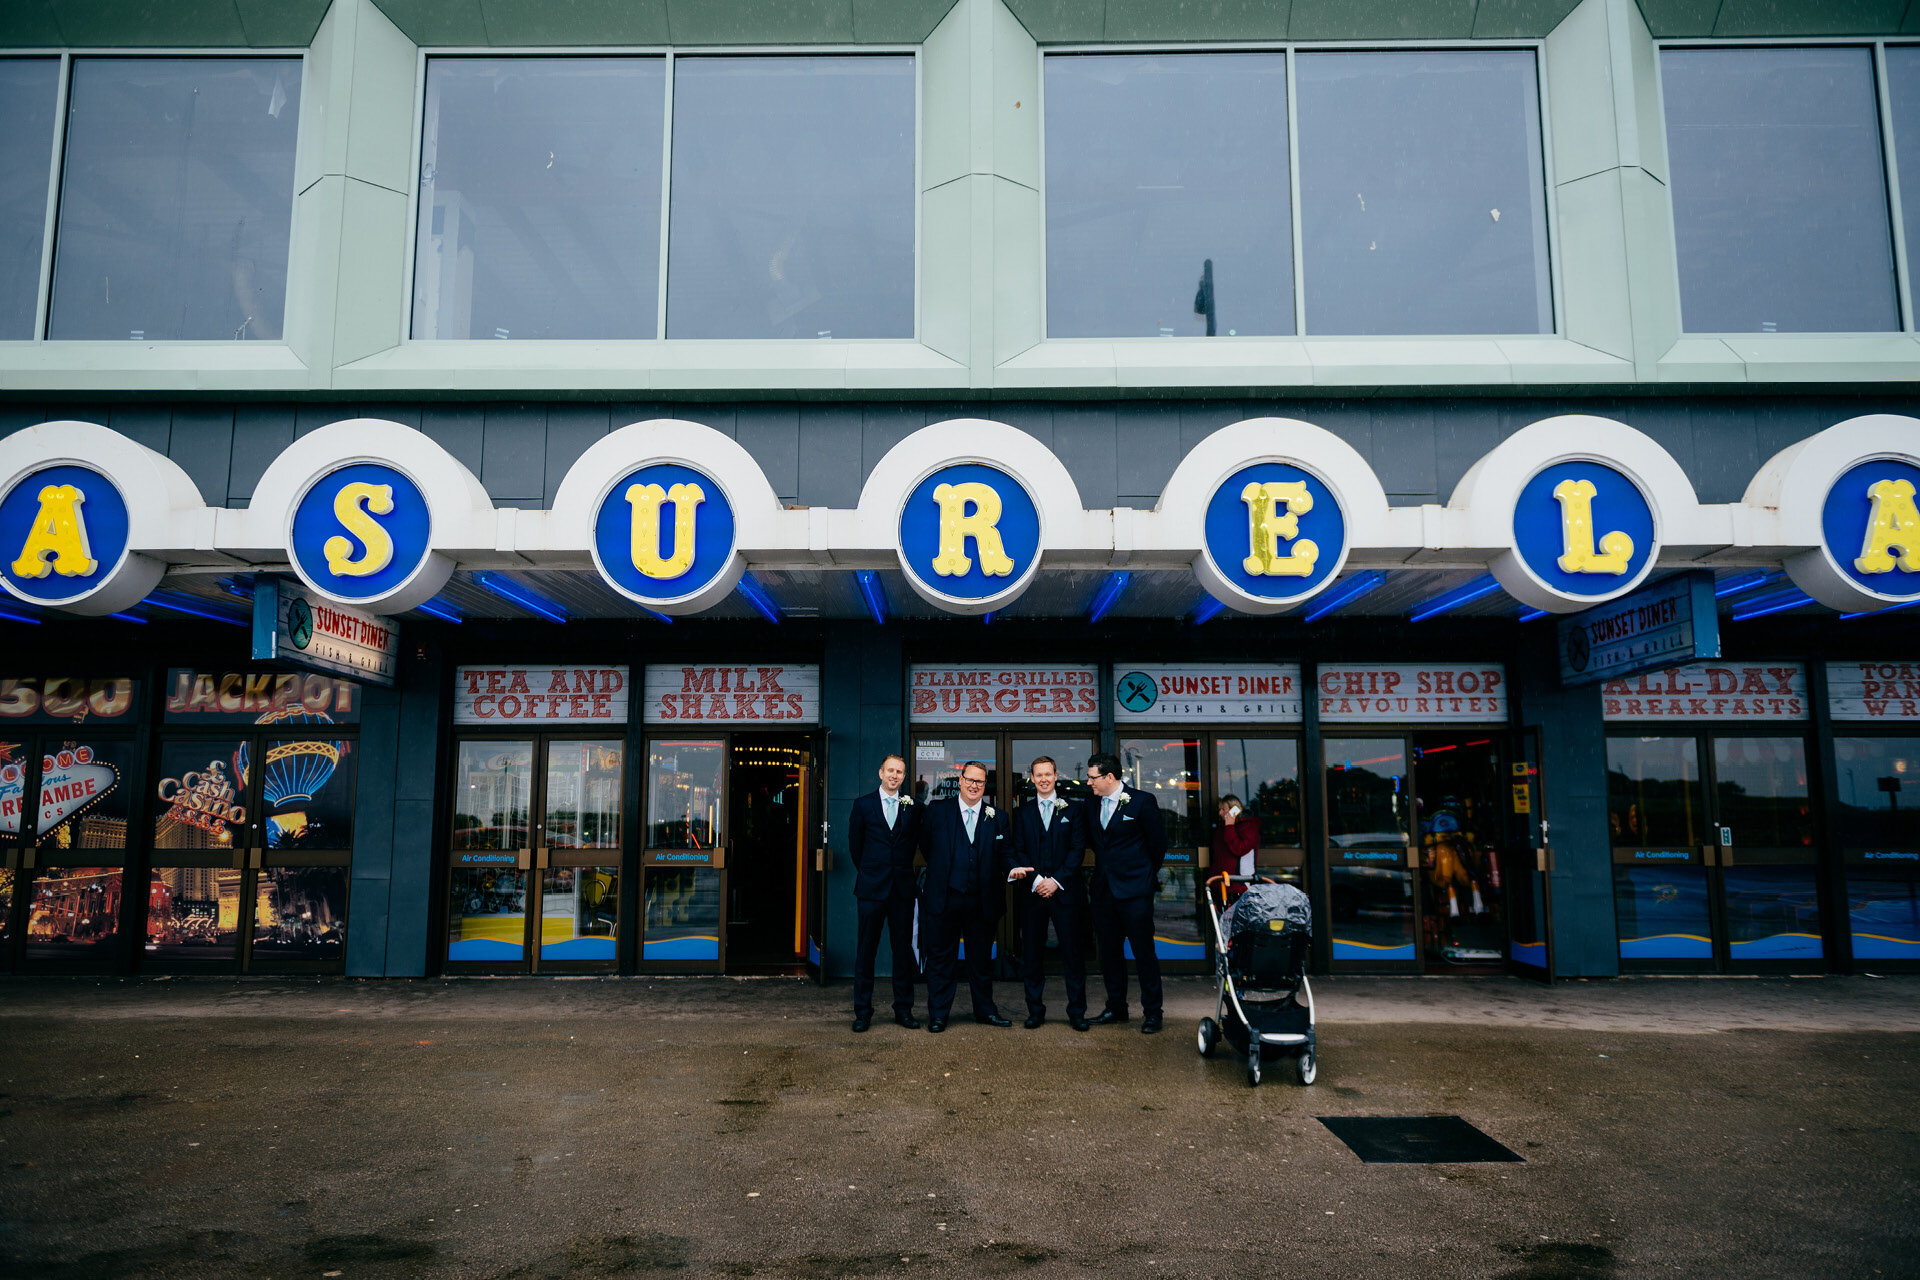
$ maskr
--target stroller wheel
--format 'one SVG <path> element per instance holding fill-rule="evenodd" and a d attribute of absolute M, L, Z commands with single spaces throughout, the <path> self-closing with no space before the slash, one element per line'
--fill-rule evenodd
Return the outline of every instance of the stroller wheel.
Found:
<path fill-rule="evenodd" d="M 1246 1071 L 1249 1087 L 1257 1087 L 1261 1080 L 1262 1069 L 1261 1056 L 1261 1046 L 1257 1037 L 1249 1047 Z"/>
<path fill-rule="evenodd" d="M 1310 1048 L 1301 1053 L 1296 1060 L 1296 1080 L 1299 1085 L 1306 1086 L 1312 1085 L 1317 1077 L 1317 1062 L 1315 1052 Z"/>
<path fill-rule="evenodd" d="M 1210 1057 L 1221 1037 L 1219 1027 L 1212 1018 L 1203 1018 L 1199 1024 L 1197 1039 L 1197 1049 L 1201 1057 Z"/>

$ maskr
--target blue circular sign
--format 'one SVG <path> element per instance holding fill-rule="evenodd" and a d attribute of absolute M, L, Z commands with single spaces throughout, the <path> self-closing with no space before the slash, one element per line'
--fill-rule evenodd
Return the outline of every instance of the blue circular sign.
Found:
<path fill-rule="evenodd" d="M 1144 672 L 1128 672 L 1115 681 L 1116 701 L 1125 709 L 1134 713 L 1142 713 L 1150 709 L 1157 700 L 1157 681 Z"/>
<path fill-rule="evenodd" d="M 1291 464 L 1269 461 L 1241 468 L 1217 487 L 1207 503 L 1204 526 L 1205 550 L 1217 572 L 1230 584 L 1253 599 L 1281 603 L 1308 597 L 1329 581 L 1343 560 L 1346 546 L 1344 512 L 1330 488 L 1310 472 Z"/>
<path fill-rule="evenodd" d="M 302 578 L 317 591 L 343 601 L 377 601 L 408 583 L 425 563 L 430 553 L 431 515 L 423 493 L 409 477 L 389 465 L 356 462 L 334 470 L 313 483 L 295 506 L 289 546 L 291 561 Z"/>
<path fill-rule="evenodd" d="M 615 588 L 644 605 L 670 603 L 698 593 L 728 568 L 735 550 L 736 520 L 724 491 L 713 478 L 693 468 L 673 463 L 656 463 L 640 467 L 615 482 L 601 501 L 594 518 L 593 549 L 600 572 Z"/>
<path fill-rule="evenodd" d="M 126 502 L 111 481 L 93 469 L 76 465 L 55 465 L 27 475 L 0 498 L 0 575 L 14 593 L 35 603 L 53 606 L 77 601 L 104 587 L 127 557 L 130 521 Z"/>
<path fill-rule="evenodd" d="M 1608 465 L 1588 460 L 1555 462 L 1534 476 L 1522 489 L 1513 516 L 1515 550 L 1539 582 L 1568 597 L 1595 599 L 1610 596 L 1634 585 L 1651 565 L 1655 544 L 1654 512 L 1650 501 L 1631 479 Z"/>
<path fill-rule="evenodd" d="M 997 468 L 975 462 L 945 466 L 922 480 L 908 496 L 898 521 L 899 548 L 906 571 L 935 595 L 972 603 L 992 599 L 1023 583 L 1037 564 L 1040 547 L 1039 511 L 1031 495 L 1017 479 Z"/>
<path fill-rule="evenodd" d="M 1914 526 L 1920 515 L 1920 467 L 1901 460 L 1877 459 L 1857 464 L 1841 475 L 1828 490 L 1822 509 L 1822 538 L 1829 556 L 1850 581 L 1876 595 L 1899 598 L 1920 597 L 1920 529 Z"/>

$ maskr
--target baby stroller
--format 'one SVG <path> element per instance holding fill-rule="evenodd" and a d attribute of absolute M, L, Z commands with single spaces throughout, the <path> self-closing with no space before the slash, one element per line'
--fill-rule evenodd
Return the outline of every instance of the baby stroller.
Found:
<path fill-rule="evenodd" d="M 1294 1055 L 1294 1077 L 1301 1086 L 1313 1084 L 1317 1074 L 1315 1019 L 1311 988 L 1304 971 L 1311 939 L 1310 901 L 1300 889 L 1264 878 L 1221 874 L 1207 881 L 1207 904 L 1215 941 L 1215 968 L 1221 986 L 1215 1015 L 1199 1022 L 1198 1052 L 1208 1058 L 1223 1038 L 1245 1056 L 1248 1085 L 1259 1085 L 1265 1051 Z M 1246 890 L 1228 907 L 1230 887 L 1244 885 Z"/>

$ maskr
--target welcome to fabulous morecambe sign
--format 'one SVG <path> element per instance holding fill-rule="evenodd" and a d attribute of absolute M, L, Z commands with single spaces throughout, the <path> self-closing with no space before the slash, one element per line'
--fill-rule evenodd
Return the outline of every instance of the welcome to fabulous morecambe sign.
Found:
<path fill-rule="evenodd" d="M 1611 419 L 1565 414 L 1521 428 L 1472 465 L 1444 506 L 1390 507 L 1378 478 L 1351 444 L 1309 422 L 1263 417 L 1220 428 L 1181 458 L 1153 510 L 1086 510 L 1066 464 L 1037 439 L 1003 423 L 965 418 L 912 432 L 876 463 L 854 509 L 786 507 L 750 454 L 729 436 L 697 424 L 663 419 L 626 426 L 594 442 L 566 474 L 549 511 L 496 508 L 477 478 L 425 434 L 372 418 L 338 422 L 305 435 L 273 460 L 245 509 L 208 508 L 177 463 L 103 426 L 77 422 L 41 424 L 0 440 L 0 586 L 27 603 L 83 614 L 113 613 L 144 597 L 171 564 L 223 559 L 238 566 L 286 564 L 307 595 L 380 620 L 430 599 L 456 569 L 593 568 L 614 591 L 658 614 L 696 614 L 728 596 L 746 569 L 898 568 L 917 595 L 944 611 L 975 615 L 1003 608 L 1026 591 L 1040 568 L 1189 568 L 1209 593 L 1245 614 L 1282 613 L 1324 591 L 1351 564 L 1486 569 L 1519 601 L 1563 615 L 1618 600 L 1639 588 L 1658 564 L 1775 563 L 1820 603 L 1854 612 L 1920 600 L 1920 420 L 1884 414 L 1852 419 L 1786 449 L 1762 466 L 1739 504 L 1700 504 L 1680 465 L 1650 437 Z M 1605 658 L 1644 661 L 1654 656 L 1601 638 Z"/>

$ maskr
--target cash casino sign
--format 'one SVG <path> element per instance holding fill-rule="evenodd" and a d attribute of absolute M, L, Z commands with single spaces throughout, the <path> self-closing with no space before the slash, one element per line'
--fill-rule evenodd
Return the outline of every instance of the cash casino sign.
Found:
<path fill-rule="evenodd" d="M 1245 615 L 1287 613 L 1331 589 L 1353 565 L 1485 567 L 1515 600 L 1550 613 L 1574 613 L 1633 593 L 1658 566 L 1693 565 L 1709 553 L 1731 563 L 1778 563 L 1801 590 L 1834 609 L 1859 613 L 1920 601 L 1920 418 L 1873 414 L 1839 423 L 1781 451 L 1760 467 L 1738 503 L 1702 504 L 1682 466 L 1655 440 L 1621 421 L 1577 414 L 1548 417 L 1512 432 L 1466 469 L 1444 505 L 1393 506 L 1368 459 L 1345 438 L 1307 421 L 1266 416 L 1225 425 L 1181 452 L 1152 506 L 1088 507 L 1082 481 L 1115 488 L 1116 436 L 1061 455 L 1030 433 L 991 419 L 947 419 L 908 434 L 874 461 L 853 508 L 801 506 L 778 494 L 757 457 L 730 435 L 693 422 L 660 418 L 622 426 L 591 443 L 559 479 L 547 509 L 497 507 L 476 475 L 429 435 L 391 420 L 346 419 L 303 434 L 270 462 L 245 507 L 213 509 L 177 462 L 104 426 L 75 421 L 40 424 L 0 438 L 0 589 L 32 609 L 91 616 L 124 610 L 145 597 L 171 567 L 219 556 L 244 565 L 286 565 L 313 598 L 387 617 L 427 603 L 456 572 L 592 572 L 636 609 L 662 618 L 702 613 L 730 597 L 749 568 L 871 574 L 884 566 L 939 612 L 979 616 L 1013 607 L 1049 569 L 1098 575 L 1188 569 L 1204 592 Z"/>

